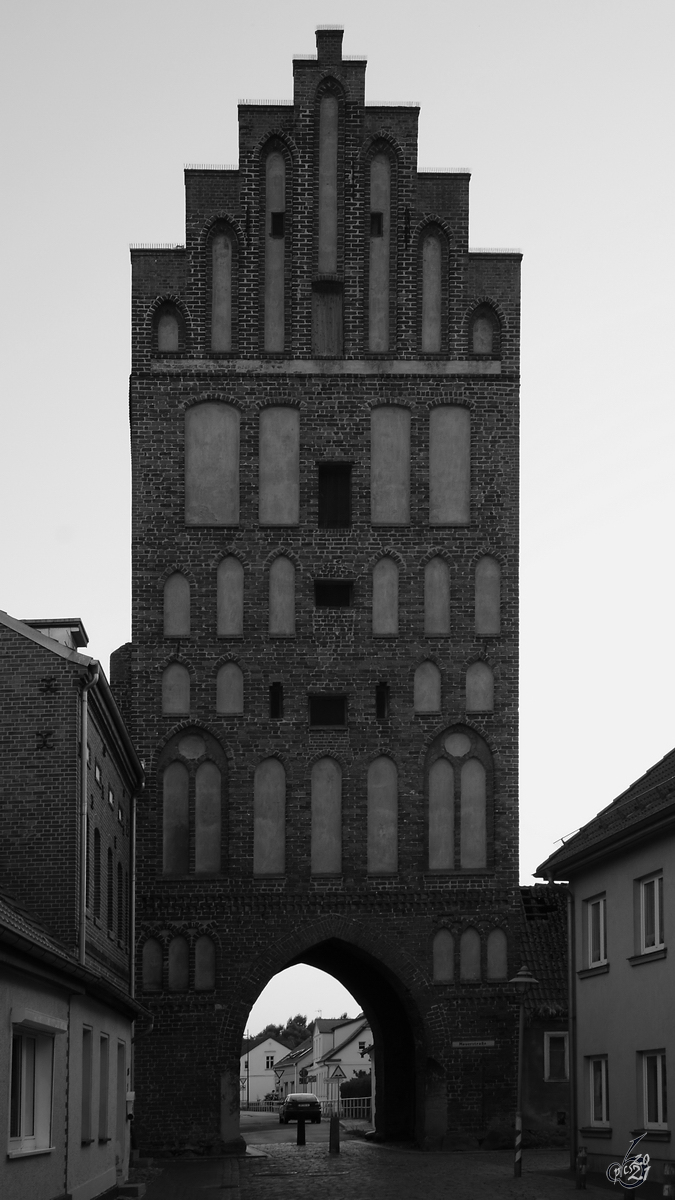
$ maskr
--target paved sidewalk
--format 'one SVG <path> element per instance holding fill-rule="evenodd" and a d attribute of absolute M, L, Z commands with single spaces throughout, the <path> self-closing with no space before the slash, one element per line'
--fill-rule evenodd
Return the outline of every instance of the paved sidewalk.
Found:
<path fill-rule="evenodd" d="M 147 1185 L 146 1200 L 209 1200 L 209 1195 L 229 1200 L 415 1200 L 542 1200 L 573 1200 L 575 1180 L 562 1174 L 569 1165 L 568 1152 L 556 1150 L 535 1150 L 524 1153 L 524 1173 L 520 1180 L 514 1179 L 511 1152 L 423 1152 L 398 1146 L 373 1144 L 344 1136 L 339 1155 L 329 1156 L 327 1145 L 272 1144 L 256 1147 L 255 1153 L 233 1159 L 179 1160 L 165 1165 L 161 1175 Z M 588 1193 L 597 1195 L 604 1190 L 588 1183 Z"/>

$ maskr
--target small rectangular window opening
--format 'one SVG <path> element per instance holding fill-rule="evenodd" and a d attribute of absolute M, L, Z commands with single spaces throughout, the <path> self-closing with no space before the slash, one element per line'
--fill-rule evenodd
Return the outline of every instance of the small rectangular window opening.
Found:
<path fill-rule="evenodd" d="M 383 237 L 383 212 L 371 211 L 370 216 L 370 237 Z"/>
<path fill-rule="evenodd" d="M 279 681 L 275 681 L 270 685 L 269 692 L 269 715 L 271 719 L 279 719 L 283 718 L 283 684 Z"/>
<path fill-rule="evenodd" d="M 320 607 L 351 607 L 353 600 L 353 581 L 315 581 L 314 587 L 315 595 L 315 606 Z"/>
<path fill-rule="evenodd" d="M 278 212 L 271 212 L 271 217 L 270 236 L 277 238 L 283 238 L 285 233 L 285 212 L 282 211 Z"/>
<path fill-rule="evenodd" d="M 108 793 L 108 802 L 111 809 L 114 809 L 114 795 L 113 790 L 109 788 Z"/>
<path fill-rule="evenodd" d="M 347 697 L 334 695 L 317 695 L 309 697 L 309 710 L 310 726 L 325 726 L 344 727 L 347 723 Z"/>
<path fill-rule="evenodd" d="M 349 527 L 351 523 L 351 464 L 320 463 L 318 467 L 318 527 Z"/>
<path fill-rule="evenodd" d="M 389 686 L 387 682 L 381 682 L 376 685 L 375 692 L 375 697 L 376 719 L 386 719 L 389 715 Z"/>

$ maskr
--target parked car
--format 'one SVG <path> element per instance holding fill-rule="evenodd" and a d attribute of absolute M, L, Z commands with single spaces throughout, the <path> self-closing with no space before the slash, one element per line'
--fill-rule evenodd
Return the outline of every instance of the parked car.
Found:
<path fill-rule="evenodd" d="M 321 1106 L 317 1096 L 312 1093 L 290 1093 L 286 1097 L 279 1111 L 279 1123 L 287 1123 L 292 1120 L 296 1120 L 300 1117 L 313 1123 L 321 1123 Z"/>

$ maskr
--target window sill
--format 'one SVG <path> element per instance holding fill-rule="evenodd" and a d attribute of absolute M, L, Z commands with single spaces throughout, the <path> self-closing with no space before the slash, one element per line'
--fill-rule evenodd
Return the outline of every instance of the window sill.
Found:
<path fill-rule="evenodd" d="M 595 976 L 609 973 L 610 966 L 608 962 L 596 965 L 596 966 L 580 970 L 576 973 L 579 979 L 585 979 Z"/>
<path fill-rule="evenodd" d="M 640 954 L 628 957 L 627 961 L 633 967 L 657 960 L 666 958 L 667 954 L 667 949 L 663 947 L 658 949 Z"/>
<path fill-rule="evenodd" d="M 611 1126 L 591 1126 L 589 1127 L 582 1127 L 578 1130 L 583 1137 L 590 1138 L 611 1139 L 613 1131 Z"/>
<path fill-rule="evenodd" d="M 99 1145 L 104 1144 L 106 1144 L 112 1140 L 111 1137 L 107 1136 L 105 1137 L 99 1137 L 98 1139 L 98 1143 Z"/>
<path fill-rule="evenodd" d="M 90 1138 L 86 1139 L 82 1139 L 81 1142 L 81 1146 L 88 1146 L 94 1143 L 95 1139 L 93 1138 Z"/>
<path fill-rule="evenodd" d="M 650 1129 L 635 1129 L 630 1131 L 632 1137 L 638 1136 L 642 1136 L 644 1141 L 660 1142 L 665 1143 L 671 1141 L 671 1131 L 667 1129 L 648 1128 Z"/>
<path fill-rule="evenodd" d="M 46 1154 L 53 1152 L 56 1148 L 53 1146 L 43 1148 L 27 1150 L 8 1151 L 7 1155 L 7 1159 L 13 1159 L 22 1158 Z"/>

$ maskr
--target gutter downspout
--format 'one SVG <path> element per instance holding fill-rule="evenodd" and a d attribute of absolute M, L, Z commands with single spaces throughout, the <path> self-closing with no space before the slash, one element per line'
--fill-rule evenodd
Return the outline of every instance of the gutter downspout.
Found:
<path fill-rule="evenodd" d="M 130 946 L 130 991 L 131 999 L 135 998 L 135 948 L 136 926 L 136 821 L 137 811 L 136 807 L 137 797 L 137 792 L 133 792 L 131 802 L 130 877 L 130 895 L 129 899 L 130 905 L 130 928 L 129 932 Z M 140 789 L 144 787 L 143 782 Z"/>
<path fill-rule="evenodd" d="M 93 659 L 88 668 L 88 676 L 82 679 L 80 728 L 81 732 L 81 749 L 80 808 L 80 877 L 79 900 L 79 940 L 78 955 L 80 964 L 85 966 L 86 944 L 87 841 L 87 799 L 88 781 L 87 746 L 88 724 L 88 691 L 99 681 L 99 663 Z"/>
<path fill-rule="evenodd" d="M 569 1071 L 571 1134 L 570 1141 L 570 1170 L 575 1171 L 578 1146 L 578 1128 L 577 1063 L 576 1008 L 576 965 L 575 942 L 575 910 L 573 893 L 569 890 L 567 911 L 568 921 L 568 987 L 569 1027 Z"/>

